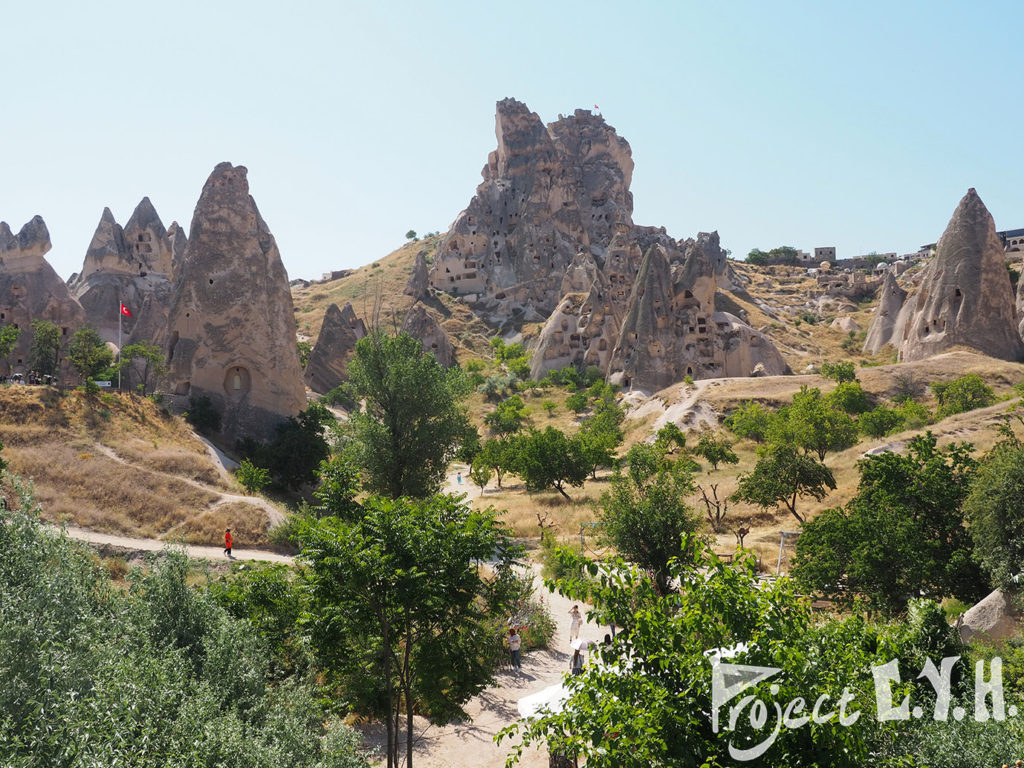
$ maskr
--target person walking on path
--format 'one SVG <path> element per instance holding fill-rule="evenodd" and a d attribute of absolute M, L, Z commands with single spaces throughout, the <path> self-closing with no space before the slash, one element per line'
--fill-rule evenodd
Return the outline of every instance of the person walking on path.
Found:
<path fill-rule="evenodd" d="M 570 664 L 570 671 L 573 676 L 581 675 L 583 672 L 583 655 L 580 649 L 575 649 Z"/>
<path fill-rule="evenodd" d="M 570 641 L 577 639 L 581 630 L 583 621 L 579 609 L 578 605 L 573 605 L 572 609 L 568 612 L 571 619 L 570 632 Z"/>
<path fill-rule="evenodd" d="M 224 539 L 224 550 L 225 554 L 228 558 L 232 558 L 232 551 L 233 539 L 230 528 L 227 528 L 225 532 Z"/>
<path fill-rule="evenodd" d="M 518 671 L 521 669 L 521 646 L 522 640 L 517 628 L 513 627 L 509 631 L 508 645 L 510 651 L 512 667 Z"/>

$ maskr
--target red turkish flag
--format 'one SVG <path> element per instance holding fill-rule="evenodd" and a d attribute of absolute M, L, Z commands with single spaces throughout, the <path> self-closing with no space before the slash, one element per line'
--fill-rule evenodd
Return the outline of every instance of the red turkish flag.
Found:
<path fill-rule="evenodd" d="M 129 309 L 122 303 L 120 303 L 120 313 L 125 316 L 129 317 L 133 317 L 133 316 Z"/>

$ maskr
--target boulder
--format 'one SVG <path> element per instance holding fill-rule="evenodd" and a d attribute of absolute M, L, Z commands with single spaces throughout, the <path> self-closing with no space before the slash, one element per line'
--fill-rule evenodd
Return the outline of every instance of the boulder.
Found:
<path fill-rule="evenodd" d="M 454 348 L 448 336 L 432 315 L 428 313 L 422 304 L 416 303 L 406 315 L 401 330 L 420 340 L 424 349 L 434 354 L 440 364 L 445 367 L 451 367 L 455 362 L 455 355 Z"/>
<path fill-rule="evenodd" d="M 367 334 L 364 322 L 356 316 L 350 302 L 340 309 L 333 302 L 328 308 L 321 326 L 316 343 L 309 357 L 304 374 L 305 383 L 315 392 L 326 393 L 341 384 L 347 377 L 347 363 L 354 352 L 356 342 Z"/>
<path fill-rule="evenodd" d="M 206 183 L 196 207 L 169 314 L 168 365 L 167 385 L 178 407 L 187 407 L 189 398 L 207 396 L 222 415 L 222 434 L 228 438 L 250 437 L 263 440 L 272 438 L 276 425 L 287 417 L 295 416 L 307 405 L 296 341 L 294 311 L 286 272 L 275 240 L 249 193 L 246 167 L 218 164 Z"/>
<path fill-rule="evenodd" d="M 28 368 L 28 352 L 33 340 L 31 321 L 38 319 L 49 321 L 60 328 L 63 342 L 67 345 L 76 330 L 85 324 L 85 314 L 78 302 L 71 296 L 67 286 L 44 258 L 51 248 L 49 232 L 42 217 L 36 216 L 15 235 L 6 222 L 0 221 L 0 325 L 13 325 L 21 330 L 17 343 L 7 359 L 0 359 L 0 375 L 26 372 Z M 62 354 L 63 365 L 59 375 L 66 378 L 71 374 L 66 361 L 66 355 Z"/>
<path fill-rule="evenodd" d="M 860 330 L 860 326 L 852 317 L 846 316 L 835 318 L 830 325 L 830 327 L 846 332 L 855 332 Z"/>
<path fill-rule="evenodd" d="M 970 347 L 990 356 L 1006 360 L 1018 360 L 1024 357 L 1024 347 L 1019 330 L 1016 308 L 1002 245 L 996 233 L 994 221 L 973 187 L 960 202 L 937 245 L 936 254 L 923 273 L 899 348 L 899 359 L 905 361 L 921 360 L 960 345 Z"/>
<path fill-rule="evenodd" d="M 997 589 L 971 608 L 963 615 L 959 628 L 961 637 L 965 642 L 976 639 L 986 639 L 996 642 L 1002 642 L 1020 633 L 1022 628 L 1021 615 L 1014 603 L 1015 596 Z"/>

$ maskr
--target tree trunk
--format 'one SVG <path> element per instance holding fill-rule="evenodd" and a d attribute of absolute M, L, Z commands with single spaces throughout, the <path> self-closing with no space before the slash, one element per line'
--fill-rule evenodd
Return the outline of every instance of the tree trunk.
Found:
<path fill-rule="evenodd" d="M 565 499 L 571 502 L 572 500 L 570 496 L 566 493 L 561 484 L 557 484 L 553 487 L 555 487 Z"/>

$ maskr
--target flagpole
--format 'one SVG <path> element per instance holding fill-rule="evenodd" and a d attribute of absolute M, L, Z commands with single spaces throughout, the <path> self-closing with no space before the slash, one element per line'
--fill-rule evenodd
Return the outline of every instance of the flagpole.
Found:
<path fill-rule="evenodd" d="M 118 316 L 119 320 L 118 347 L 117 361 L 118 363 L 118 390 L 120 393 L 121 387 L 121 379 L 120 358 L 122 342 L 122 308 L 123 304 L 119 298 Z"/>

